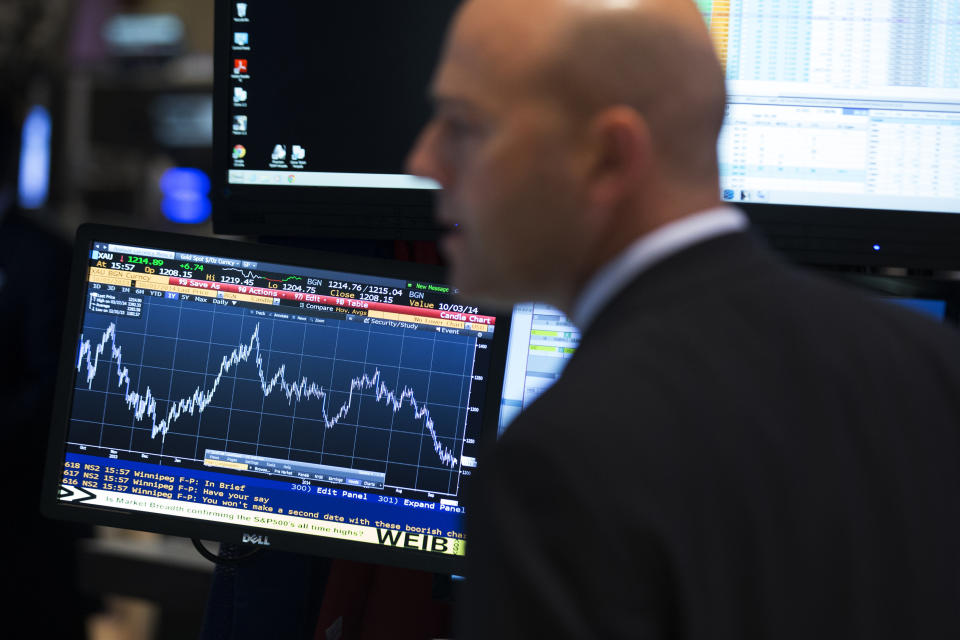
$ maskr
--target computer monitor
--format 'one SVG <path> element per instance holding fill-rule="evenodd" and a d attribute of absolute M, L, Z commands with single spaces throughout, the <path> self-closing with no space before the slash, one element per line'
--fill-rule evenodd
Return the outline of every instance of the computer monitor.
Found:
<path fill-rule="evenodd" d="M 722 199 L 743 204 L 755 224 L 772 236 L 787 237 L 776 244 L 800 257 L 828 263 L 844 254 L 859 262 L 956 268 L 960 259 L 954 249 L 960 233 L 960 205 L 960 56 L 960 6 L 935 0 L 901 3 L 842 0 L 824 3 L 789 0 L 697 0 L 726 69 L 728 95 L 727 119 L 719 142 Z"/>
<path fill-rule="evenodd" d="M 514 306 L 512 316 L 501 400 L 498 433 L 502 433 L 514 419 L 558 379 L 579 345 L 580 332 L 560 310 L 544 303 L 522 303 Z"/>
<path fill-rule="evenodd" d="M 315 234 L 325 236 L 422 239 L 434 237 L 431 207 L 436 183 L 404 174 L 404 159 L 429 115 L 428 87 L 447 23 L 458 3 L 454 0 L 433 0 L 423 3 L 353 3 L 216 0 L 216 22 L 214 162 L 217 187 L 213 220 L 217 233 L 248 233 L 273 236 Z"/>
<path fill-rule="evenodd" d="M 436 269 L 416 265 L 101 226 L 83 226 L 78 233 L 42 506 L 53 517 L 206 539 L 258 545 L 438 571 L 456 571 L 465 548 L 463 496 L 477 462 L 483 429 L 495 433 L 509 318 L 456 300 Z"/>
<path fill-rule="evenodd" d="M 823 3 L 789 0 L 697 0 L 727 73 L 729 96 L 727 119 L 719 144 L 722 199 L 742 205 L 760 229 L 777 238 L 777 247 L 828 262 L 842 253 L 865 262 L 923 266 L 960 267 L 954 247 L 960 236 L 960 183 L 960 57 L 953 55 L 960 41 L 960 9 L 954 3 L 926 0 L 909 3 L 881 3 L 844 0 Z M 218 0 L 215 72 L 215 227 L 218 232 L 334 235 L 431 236 L 429 210 L 433 184 L 404 175 L 402 161 L 430 110 L 425 96 L 445 28 L 458 2 L 350 4 Z"/>
<path fill-rule="evenodd" d="M 960 6 L 931 0 L 909 3 L 867 3 L 851 0 L 823 3 L 797 1 L 699 0 L 726 69 L 729 98 L 726 124 L 720 143 L 722 186 L 726 200 L 798 205 L 954 213 L 960 211 L 960 63 L 955 53 L 960 37 Z"/>

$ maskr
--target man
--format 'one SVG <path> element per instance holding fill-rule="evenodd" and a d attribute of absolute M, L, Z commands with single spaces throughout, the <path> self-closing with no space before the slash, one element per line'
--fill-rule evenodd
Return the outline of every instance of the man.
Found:
<path fill-rule="evenodd" d="M 469 0 L 457 15 L 431 89 L 438 109 L 410 154 L 409 171 L 439 181 L 438 217 L 449 230 L 442 246 L 463 294 L 506 303 L 534 298 L 558 305 L 583 329 L 582 345 L 558 382 L 512 424 L 476 476 L 477 497 L 469 504 L 469 572 L 460 603 L 462 638 L 960 638 L 960 338 L 935 324 L 806 275 L 782 263 L 748 232 L 740 212 L 718 206 L 716 142 L 724 107 L 723 75 L 698 10 L 687 0 Z"/>

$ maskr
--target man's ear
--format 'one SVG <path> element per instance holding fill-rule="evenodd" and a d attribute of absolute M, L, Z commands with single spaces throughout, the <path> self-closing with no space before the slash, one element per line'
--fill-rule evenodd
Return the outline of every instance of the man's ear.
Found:
<path fill-rule="evenodd" d="M 627 106 L 613 106 L 602 111 L 593 118 L 588 132 L 590 155 L 588 169 L 588 197 L 593 208 L 612 209 L 642 185 L 648 175 L 653 156 L 651 136 L 647 122 L 636 110 Z"/>

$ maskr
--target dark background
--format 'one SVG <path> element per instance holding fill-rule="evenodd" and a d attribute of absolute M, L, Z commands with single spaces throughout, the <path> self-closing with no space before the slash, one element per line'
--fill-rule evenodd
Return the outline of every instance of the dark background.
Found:
<path fill-rule="evenodd" d="M 235 53 L 235 57 L 249 59 L 250 80 L 230 83 L 228 99 L 232 100 L 233 86 L 243 86 L 249 92 L 248 107 L 231 111 L 249 115 L 248 135 L 230 139 L 247 147 L 246 169 L 268 169 L 271 153 L 275 144 L 286 144 L 288 153 L 294 143 L 307 148 L 306 170 L 375 173 L 403 173 L 403 161 L 429 112 L 427 89 L 446 25 L 457 3 L 451 0 L 404 2 L 302 2 L 298 0 L 272 0 L 268 5 L 252 3 L 248 11 L 250 23 L 230 23 L 231 31 L 248 31 L 252 51 Z M 232 60 L 219 72 L 232 72 Z M 216 152 L 230 154 L 233 144 Z"/>

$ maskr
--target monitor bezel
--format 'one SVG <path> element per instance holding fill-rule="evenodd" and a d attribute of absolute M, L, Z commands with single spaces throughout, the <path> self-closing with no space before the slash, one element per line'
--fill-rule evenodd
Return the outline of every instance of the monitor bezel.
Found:
<path fill-rule="evenodd" d="M 810 265 L 827 266 L 839 265 L 881 267 L 897 267 L 943 271 L 960 271 L 960 213 L 868 209 L 731 202 L 730 205 L 741 208 L 748 216 L 755 231 L 763 235 L 774 248 L 792 260 Z"/>
<path fill-rule="evenodd" d="M 462 573 L 463 557 L 438 554 L 225 523 L 216 523 L 173 516 L 68 503 L 58 500 L 73 396 L 75 371 L 72 365 L 83 318 L 89 250 L 93 241 L 145 246 L 174 247 L 179 251 L 201 254 L 231 256 L 257 261 L 372 275 L 394 276 L 438 283 L 445 282 L 443 269 L 428 265 L 210 238 L 86 223 L 78 228 L 73 254 L 51 426 L 44 469 L 41 513 L 51 518 L 243 545 L 252 548 L 257 546 L 243 541 L 244 534 L 267 536 L 273 549 L 443 573 Z M 497 327 L 491 347 L 491 365 L 487 377 L 487 393 L 483 406 L 482 439 L 495 439 L 510 325 L 510 312 L 497 313 Z"/>

